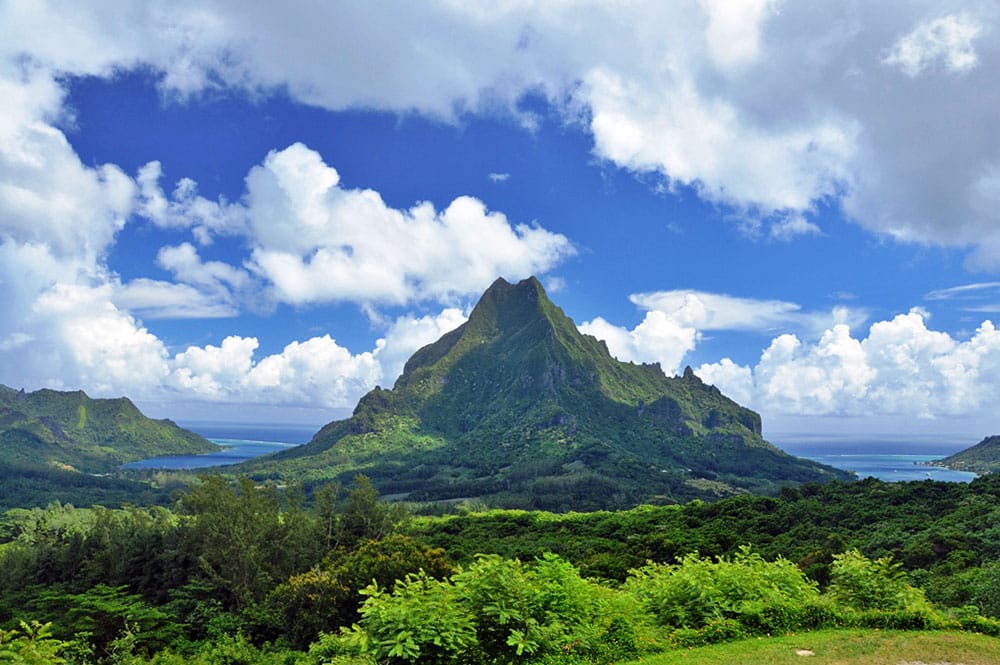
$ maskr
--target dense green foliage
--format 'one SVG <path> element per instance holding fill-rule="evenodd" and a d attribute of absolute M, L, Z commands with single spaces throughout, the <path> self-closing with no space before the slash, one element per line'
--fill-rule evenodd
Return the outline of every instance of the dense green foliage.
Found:
<path fill-rule="evenodd" d="M 738 619 L 749 614 L 767 612 L 775 616 L 785 615 L 773 628 L 788 630 L 803 622 L 795 614 L 816 603 L 819 597 L 816 583 L 807 579 L 800 569 L 784 558 L 769 563 L 747 547 L 742 547 L 733 558 L 720 557 L 716 560 L 703 559 L 695 554 L 689 554 L 673 563 L 649 564 L 633 572 L 624 587 L 634 593 L 659 624 L 681 628 L 702 628 L 713 622 Z"/>
<path fill-rule="evenodd" d="M 0 662 L 9 663 L 22 663 L 26 665 L 59 665 L 67 661 L 59 654 L 71 645 L 51 636 L 51 624 L 44 624 L 34 621 L 30 624 L 20 621 L 18 628 L 7 630 L 0 630 Z"/>
<path fill-rule="evenodd" d="M 632 573 L 621 588 L 604 587 L 582 579 L 575 567 L 550 554 L 527 564 L 494 556 L 482 558 L 446 580 L 434 580 L 422 574 L 408 576 L 389 594 L 373 586 L 361 610 L 362 619 L 339 637 L 322 637 L 312 653 L 371 655 L 377 663 L 614 663 L 649 650 L 694 646 L 741 638 L 836 627 L 870 627 L 904 629 L 969 628 L 1000 636 L 1000 621 L 967 614 L 958 619 L 935 610 L 917 590 L 886 574 L 885 562 L 872 561 L 853 551 L 844 558 L 848 566 L 835 565 L 831 589 L 823 594 L 788 560 L 767 561 L 745 547 L 733 557 L 703 558 L 693 555 L 671 564 L 650 564 Z M 883 609 L 870 607 L 871 595 L 895 600 Z"/>
<path fill-rule="evenodd" d="M 786 454 L 762 440 L 760 416 L 730 400 L 687 370 L 683 377 L 667 378 L 658 365 L 638 365 L 614 360 L 603 342 L 582 333 L 549 299 L 533 277 L 513 286 L 500 279 L 486 292 L 463 325 L 413 354 L 392 390 L 377 388 L 362 398 L 350 419 L 329 423 L 305 446 L 244 464 L 241 469 L 257 479 L 284 478 L 307 483 L 365 472 L 383 493 L 422 502 L 478 497 L 493 505 L 557 511 L 631 507 L 639 503 L 676 503 L 694 498 L 713 499 L 749 491 L 776 494 L 782 487 L 804 482 L 849 478 L 849 474 Z"/>
<path fill-rule="evenodd" d="M 0 464 L 0 511 L 14 508 L 31 507 L 42 507 L 57 501 L 81 505 L 102 505 L 110 507 L 121 507 L 127 504 L 148 505 L 160 504 L 165 505 L 170 502 L 172 493 L 184 486 L 178 475 L 167 476 L 152 472 L 109 475 L 97 475 L 32 463 Z M 157 482 L 150 482 L 150 476 L 157 476 Z"/>
<path fill-rule="evenodd" d="M 908 583 L 899 563 L 895 562 L 889 557 L 883 557 L 873 561 L 864 556 L 858 550 L 854 549 L 833 556 L 830 590 L 832 597 L 846 606 L 859 610 L 921 610 L 930 611 L 930 606 L 926 601 L 923 590 L 915 588 Z"/>
<path fill-rule="evenodd" d="M 92 399 L 82 392 L 64 392 L 41 390 L 29 393 L 0 386 L 0 470 L 56 469 L 94 473 L 106 473 L 114 470 L 123 463 L 162 455 L 191 454 L 216 450 L 216 446 L 203 437 L 179 427 L 169 420 L 153 420 L 146 417 L 127 399 Z"/>
<path fill-rule="evenodd" d="M 397 583 L 391 594 L 374 585 L 365 591 L 369 597 L 361 608 L 362 619 L 339 641 L 341 650 L 373 655 L 379 663 L 449 663 L 454 662 L 501 663 L 535 662 L 544 658 L 559 656 L 604 663 L 613 649 L 615 658 L 636 654 L 634 631 L 629 632 L 631 613 L 619 611 L 629 602 L 623 598 L 616 603 L 612 598 L 622 595 L 582 579 L 574 566 L 549 554 L 526 564 L 493 556 L 483 556 L 446 580 L 433 580 L 422 572 Z"/>
<path fill-rule="evenodd" d="M 500 510 L 415 518 L 380 500 L 370 482 L 360 476 L 349 493 L 327 485 L 311 492 L 209 476 L 181 495 L 173 507 L 80 508 L 64 505 L 8 511 L 0 522 L 0 653 L 18 662 L 119 663 L 425 663 L 610 663 L 671 648 L 824 627 L 957 628 L 1000 635 L 1000 479 L 984 477 L 969 485 L 927 482 L 806 485 L 775 497 L 736 497 L 709 504 L 641 508 L 617 513 L 561 514 Z"/>
<path fill-rule="evenodd" d="M 854 483 L 809 484 L 783 491 L 780 497 L 739 496 L 712 503 L 693 502 L 680 506 L 643 506 L 626 511 L 559 514 L 505 510 L 494 510 L 416 519 L 406 527 L 408 533 L 462 561 L 478 553 L 495 553 L 510 557 L 529 558 L 550 550 L 577 564 L 585 576 L 622 581 L 630 569 L 641 567 L 646 561 L 669 562 L 693 552 L 714 556 L 734 554 L 741 545 L 750 544 L 767 559 L 788 558 L 821 584 L 828 583 L 834 555 L 855 548 L 871 558 L 893 557 L 916 585 L 925 588 L 932 600 L 958 606 L 970 604 L 996 616 L 1000 599 L 1000 476 L 990 475 L 968 484 L 935 482 L 886 483 L 872 479 Z"/>
<path fill-rule="evenodd" d="M 945 458 L 935 463 L 955 470 L 968 471 L 983 474 L 1000 471 L 1000 436 L 990 436 L 973 446 Z"/>
<path fill-rule="evenodd" d="M 437 579 L 448 577 L 453 571 L 443 550 L 423 547 L 406 537 L 394 533 L 380 540 L 361 541 L 354 550 L 349 548 L 327 558 L 324 563 L 299 574 L 293 575 L 269 593 L 265 606 L 267 615 L 276 619 L 272 630 L 283 633 L 293 646 L 305 648 L 322 632 L 336 632 L 338 627 L 350 625 L 359 618 L 359 609 L 364 599 L 365 589 L 373 583 L 380 589 L 391 591 L 397 581 L 416 571 L 421 571 L 427 576 Z"/>
<path fill-rule="evenodd" d="M 408 537 L 391 535 L 401 514 L 398 507 L 380 501 L 369 483 L 361 477 L 347 497 L 338 496 L 337 487 L 318 488 L 308 508 L 297 489 L 255 485 L 246 479 L 231 485 L 218 476 L 210 476 L 182 495 L 176 507 L 80 508 L 64 505 L 8 511 L 0 525 L 0 624 L 16 628 L 19 618 L 52 623 L 55 638 L 75 641 L 96 658 L 109 658 L 123 636 L 128 636 L 130 652 L 150 654 L 169 646 L 190 650 L 200 641 L 251 632 L 259 638 L 277 637 L 304 648 L 323 630 L 332 630 L 357 618 L 361 590 L 375 579 L 390 587 L 395 580 L 422 568 L 444 577 L 452 570 L 440 551 L 413 543 Z M 310 578 L 335 580 L 334 612 L 315 606 Z"/>

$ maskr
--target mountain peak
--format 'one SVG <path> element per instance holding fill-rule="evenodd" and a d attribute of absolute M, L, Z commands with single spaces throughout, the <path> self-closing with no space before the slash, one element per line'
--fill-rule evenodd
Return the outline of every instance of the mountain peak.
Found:
<path fill-rule="evenodd" d="M 346 477 L 363 469 L 385 493 L 408 494 L 416 501 L 478 496 L 509 506 L 556 509 L 618 507 L 641 501 L 673 501 L 726 495 L 758 488 L 776 489 L 783 484 L 846 477 L 833 470 L 789 456 L 761 439 L 760 417 L 701 381 L 689 367 L 681 378 L 669 378 L 656 366 L 616 361 L 602 342 L 579 331 L 573 321 L 551 301 L 535 277 L 513 284 L 499 278 L 483 294 L 465 323 L 412 355 L 392 390 L 377 389 L 362 398 L 350 419 L 327 424 L 308 445 L 247 466 L 315 475 L 324 464 L 330 477 Z"/>
<path fill-rule="evenodd" d="M 562 311 L 550 301 L 541 284 L 535 277 L 530 277 L 513 284 L 500 277 L 485 291 L 471 312 L 467 321 L 435 342 L 420 349 L 406 362 L 403 373 L 397 381 L 396 388 L 410 383 L 415 373 L 438 363 L 447 357 L 455 359 L 487 343 L 519 336 L 518 344 L 525 345 L 524 335 L 529 335 L 536 339 L 554 335 L 553 328 L 569 326 L 575 332 L 575 325 Z"/>
<path fill-rule="evenodd" d="M 515 284 L 511 284 L 502 278 L 497 279 L 487 290 L 479 300 L 469 317 L 470 328 L 492 328 L 498 326 L 502 328 L 524 323 L 543 314 L 545 309 L 555 307 L 548 298 L 540 282 L 534 277 L 529 277 Z"/>
<path fill-rule="evenodd" d="M 502 277 L 497 278 L 486 290 L 481 298 L 503 296 L 509 295 L 513 293 L 518 293 L 523 294 L 531 292 L 544 295 L 544 289 L 538 279 L 534 275 L 527 278 L 523 279 L 516 283 L 512 284 Z"/>

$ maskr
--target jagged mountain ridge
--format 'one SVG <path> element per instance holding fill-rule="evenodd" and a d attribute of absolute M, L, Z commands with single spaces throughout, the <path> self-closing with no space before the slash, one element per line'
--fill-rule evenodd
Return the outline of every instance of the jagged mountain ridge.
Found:
<path fill-rule="evenodd" d="M 162 455 L 203 453 L 219 449 L 204 437 L 179 427 L 170 420 L 154 420 L 147 417 L 127 398 L 107 399 L 92 399 L 83 391 L 66 392 L 44 389 L 32 392 L 19 391 L 0 384 L 0 464 L 13 464 L 19 466 L 48 466 L 94 473 L 108 473 L 123 463 Z"/>
<path fill-rule="evenodd" d="M 307 445 L 243 465 L 255 477 L 276 476 L 308 480 L 368 473 L 383 491 L 426 500 L 480 497 L 501 505 L 555 509 L 619 507 L 644 502 L 712 498 L 744 491 L 773 491 L 782 484 L 848 477 L 841 472 L 788 455 L 762 440 L 760 416 L 734 402 L 687 370 L 683 377 L 667 378 L 658 365 L 640 365 L 614 360 L 603 342 L 579 332 L 572 320 L 550 301 L 537 279 L 531 277 L 515 285 L 499 279 L 486 291 L 463 325 L 412 355 L 392 390 L 376 388 L 362 398 L 349 419 L 328 423 Z"/>

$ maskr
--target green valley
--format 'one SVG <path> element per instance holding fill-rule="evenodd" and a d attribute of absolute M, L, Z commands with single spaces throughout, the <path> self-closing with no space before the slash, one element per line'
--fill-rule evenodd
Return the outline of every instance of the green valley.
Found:
<path fill-rule="evenodd" d="M 219 447 L 199 435 L 179 427 L 169 420 L 155 420 L 145 417 L 129 399 L 92 399 L 82 391 L 64 392 L 44 389 L 33 392 L 20 391 L 0 385 L 0 509 L 8 507 L 41 506 L 55 500 L 114 505 L 165 501 L 169 491 L 117 475 L 117 470 L 122 463 L 163 455 L 204 453 Z"/>

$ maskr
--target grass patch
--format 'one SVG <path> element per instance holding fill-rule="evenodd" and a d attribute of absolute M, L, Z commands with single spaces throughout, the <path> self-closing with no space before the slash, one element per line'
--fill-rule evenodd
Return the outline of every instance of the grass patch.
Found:
<path fill-rule="evenodd" d="M 1000 665 L 1000 639 L 978 634 L 948 631 L 913 632 L 909 631 L 849 630 L 824 630 L 770 638 L 758 638 L 670 652 L 634 661 L 633 665 L 929 665 Z M 806 650 L 814 655 L 799 654 Z"/>

